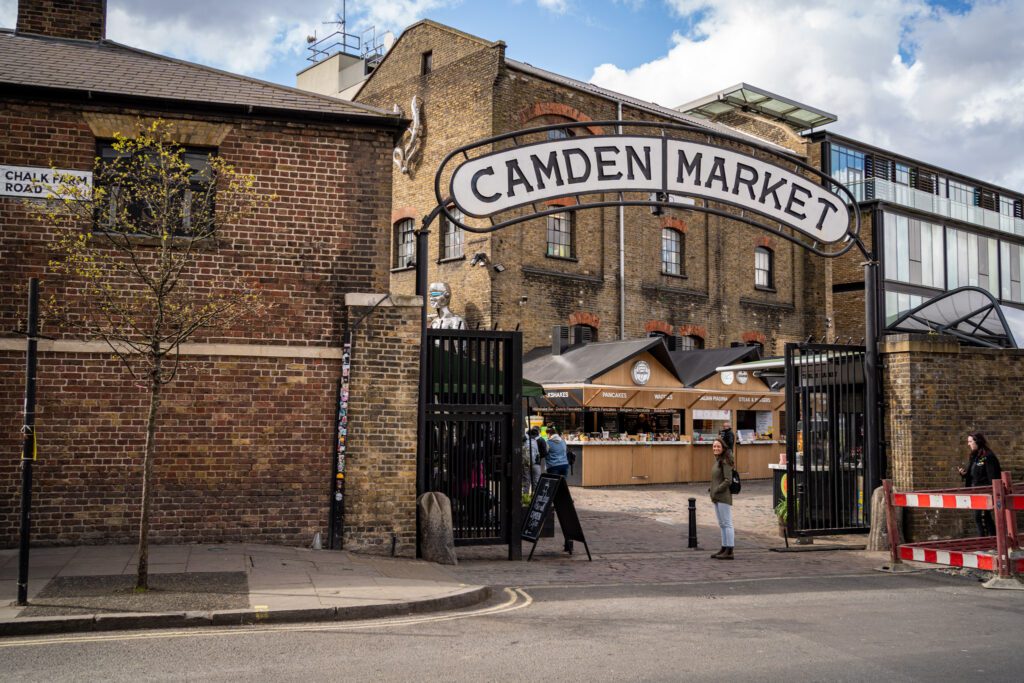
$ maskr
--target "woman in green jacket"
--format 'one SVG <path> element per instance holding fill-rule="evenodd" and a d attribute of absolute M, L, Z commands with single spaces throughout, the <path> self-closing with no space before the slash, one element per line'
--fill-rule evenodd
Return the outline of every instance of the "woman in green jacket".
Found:
<path fill-rule="evenodd" d="M 722 438 L 716 438 L 713 443 L 712 449 L 716 459 L 711 472 L 711 485 L 709 490 L 716 514 L 721 533 L 722 545 L 721 550 L 710 557 L 714 559 L 725 560 L 734 560 L 734 529 L 732 519 L 732 495 L 730 491 L 734 463 L 731 450 L 727 448 Z"/>

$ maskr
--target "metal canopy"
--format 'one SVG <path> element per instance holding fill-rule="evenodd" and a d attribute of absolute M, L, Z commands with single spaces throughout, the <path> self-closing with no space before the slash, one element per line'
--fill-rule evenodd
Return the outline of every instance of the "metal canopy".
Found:
<path fill-rule="evenodd" d="M 964 343 L 993 348 L 1021 348 L 1024 343 L 1024 310 L 1001 305 L 991 293 L 978 287 L 962 287 L 937 296 L 906 312 L 886 328 L 887 332 L 904 333 L 922 333 L 935 332 L 954 336 Z"/>
<path fill-rule="evenodd" d="M 694 117 L 710 119 L 737 109 L 752 110 L 783 121 L 794 127 L 798 132 L 835 122 L 838 118 L 834 115 L 745 83 L 738 84 L 689 103 L 675 107 L 676 110 Z"/>

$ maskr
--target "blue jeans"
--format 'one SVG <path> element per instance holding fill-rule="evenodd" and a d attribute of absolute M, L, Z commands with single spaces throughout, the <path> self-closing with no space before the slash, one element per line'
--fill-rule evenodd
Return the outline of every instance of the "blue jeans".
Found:
<path fill-rule="evenodd" d="M 568 476 L 569 472 L 569 464 L 559 465 L 548 467 L 546 471 L 547 474 L 559 475 L 564 477 Z"/>
<path fill-rule="evenodd" d="M 723 547 L 734 547 L 734 529 L 732 519 L 732 506 L 724 503 L 714 502 L 716 516 L 720 527 Z"/>

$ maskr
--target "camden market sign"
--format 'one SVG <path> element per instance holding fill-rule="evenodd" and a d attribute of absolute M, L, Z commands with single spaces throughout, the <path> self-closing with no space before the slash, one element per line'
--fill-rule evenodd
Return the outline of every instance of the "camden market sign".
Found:
<path fill-rule="evenodd" d="M 719 210 L 710 205 L 689 208 L 731 218 L 777 234 L 824 256 L 836 256 L 846 252 L 858 238 L 859 218 L 852 193 L 825 174 L 786 153 L 758 146 L 748 140 L 687 126 L 657 125 L 659 132 L 700 133 L 705 141 L 648 135 L 587 135 L 519 145 L 519 136 L 595 124 L 591 122 L 540 127 L 491 138 L 455 150 L 442 162 L 434 186 L 442 210 L 452 222 L 474 232 L 488 232 L 526 219 L 563 211 L 614 205 L 669 205 L 670 196 L 698 197 L 726 207 Z M 466 227 L 448 208 L 457 208 L 466 216 L 491 219 L 491 228 Z M 496 223 L 493 217 L 530 206 L 534 210 Z M 655 126 L 647 122 L 598 122 L 634 129 Z M 449 169 L 448 197 L 442 197 L 440 177 Z M 570 197 L 576 198 L 572 205 L 551 207 L 550 201 Z M 514 146 L 497 151 L 486 151 L 509 139 Z M 624 193 L 639 193 L 651 199 L 628 199 Z M 600 198 L 609 194 L 618 196 L 613 202 Z M 741 209 L 739 215 L 726 209 Z"/>

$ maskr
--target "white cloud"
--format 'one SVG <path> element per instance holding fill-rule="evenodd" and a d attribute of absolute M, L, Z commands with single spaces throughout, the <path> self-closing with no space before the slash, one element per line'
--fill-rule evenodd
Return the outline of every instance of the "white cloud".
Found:
<path fill-rule="evenodd" d="M 952 14 L 929 6 L 922 0 L 881 0 L 870 3 L 851 3 L 840 0 L 667 0 L 679 17 L 680 28 L 673 37 L 673 45 L 663 57 L 629 69 L 606 63 L 595 69 L 591 80 L 598 85 L 673 107 L 743 81 L 839 115 L 839 121 L 829 127 L 835 131 L 934 164 L 1015 189 L 1024 189 L 1024 45 L 1019 28 L 1024 25 L 1024 2 L 980 0 L 965 14 Z"/>
<path fill-rule="evenodd" d="M 569 0 L 537 0 L 538 7 L 559 14 L 563 14 L 567 12 L 569 8 Z"/>
<path fill-rule="evenodd" d="M 273 0 L 178 0 L 173 3 L 155 3 L 148 0 L 109 0 L 107 34 L 110 39 L 147 50 L 209 65 L 242 74 L 258 75 L 284 58 L 296 59 L 304 55 L 307 35 L 325 36 L 337 28 L 322 22 L 336 20 L 342 13 L 342 0 L 306 0 L 289 3 Z M 375 26 L 380 34 L 387 30 L 397 33 L 432 10 L 457 4 L 461 0 L 350 0 L 347 4 L 347 31 L 358 36 L 369 26 Z"/>

